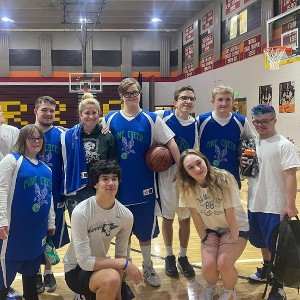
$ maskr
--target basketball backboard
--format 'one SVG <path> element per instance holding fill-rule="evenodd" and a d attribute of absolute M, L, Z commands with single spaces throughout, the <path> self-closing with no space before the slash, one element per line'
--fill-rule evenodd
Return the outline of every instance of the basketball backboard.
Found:
<path fill-rule="evenodd" d="M 86 92 L 94 93 L 98 93 L 102 91 L 101 77 L 101 73 L 69 73 L 69 92 L 71 93 L 75 93 L 82 94 Z"/>
<path fill-rule="evenodd" d="M 289 9 L 285 12 L 273 18 L 269 19 L 266 23 L 266 48 L 273 47 L 284 46 L 292 49 L 291 54 L 289 51 L 283 54 L 278 65 L 282 65 L 295 62 L 300 60 L 299 42 L 299 38 L 300 16 L 300 6 L 296 6 Z M 266 54 L 265 56 L 265 67 L 270 69 L 270 65 Z"/>

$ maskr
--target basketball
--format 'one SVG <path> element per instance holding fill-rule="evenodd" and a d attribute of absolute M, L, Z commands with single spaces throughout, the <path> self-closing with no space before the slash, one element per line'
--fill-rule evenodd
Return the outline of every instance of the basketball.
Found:
<path fill-rule="evenodd" d="M 174 161 L 172 155 L 170 151 L 166 146 L 162 145 L 154 145 L 149 148 L 149 149 L 146 154 L 145 160 L 147 165 L 152 171 L 159 172 L 163 172 L 167 170 L 167 169 L 171 167 Z"/>

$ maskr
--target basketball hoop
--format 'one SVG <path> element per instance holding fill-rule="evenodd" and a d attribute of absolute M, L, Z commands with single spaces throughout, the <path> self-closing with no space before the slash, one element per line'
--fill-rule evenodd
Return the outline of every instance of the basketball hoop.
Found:
<path fill-rule="evenodd" d="M 276 46 L 274 47 L 269 47 L 264 49 L 264 54 L 268 61 L 270 70 L 278 70 L 279 68 L 281 59 L 285 56 L 287 57 L 292 55 L 292 49 L 291 47 L 281 46 Z"/>
<path fill-rule="evenodd" d="M 90 91 L 90 87 L 88 86 L 82 86 L 82 88 L 81 88 L 84 94 L 89 92 Z"/>

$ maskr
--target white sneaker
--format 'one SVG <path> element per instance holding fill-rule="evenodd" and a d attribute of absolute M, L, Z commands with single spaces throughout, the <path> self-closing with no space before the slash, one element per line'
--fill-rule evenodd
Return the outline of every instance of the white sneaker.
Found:
<path fill-rule="evenodd" d="M 153 267 L 153 263 L 151 260 L 150 265 L 142 265 L 143 271 L 143 275 L 147 281 L 149 285 L 154 286 L 152 287 L 157 287 L 161 285 L 161 282 L 159 277 L 155 271 Z"/>
<path fill-rule="evenodd" d="M 217 296 L 217 286 L 212 286 L 208 285 L 200 292 L 199 297 L 198 299 L 201 300 L 213 300 L 213 298 L 216 294 Z"/>
<path fill-rule="evenodd" d="M 13 288 L 11 286 L 10 288 L 6 299 L 9 300 L 19 300 L 23 299 L 21 294 Z"/>
<path fill-rule="evenodd" d="M 226 290 L 223 288 L 219 298 L 219 300 L 236 300 L 237 298 L 236 299 L 236 294 L 234 290 Z"/>

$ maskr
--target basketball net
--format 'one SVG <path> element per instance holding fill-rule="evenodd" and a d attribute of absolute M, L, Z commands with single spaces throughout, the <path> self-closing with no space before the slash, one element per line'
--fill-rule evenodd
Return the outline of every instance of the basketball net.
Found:
<path fill-rule="evenodd" d="M 264 48 L 264 54 L 268 61 L 270 70 L 278 70 L 279 68 L 281 59 L 285 56 L 290 56 L 292 53 L 292 48 L 283 46 L 278 46 L 274 47 Z"/>
<path fill-rule="evenodd" d="M 90 87 L 87 85 L 83 85 L 82 88 L 81 88 L 84 94 L 89 92 L 90 91 Z"/>

